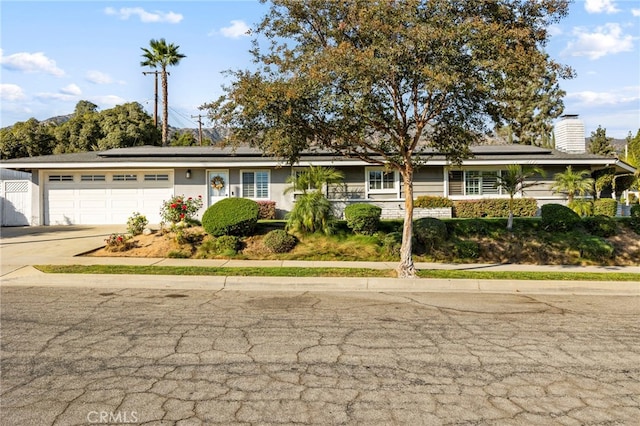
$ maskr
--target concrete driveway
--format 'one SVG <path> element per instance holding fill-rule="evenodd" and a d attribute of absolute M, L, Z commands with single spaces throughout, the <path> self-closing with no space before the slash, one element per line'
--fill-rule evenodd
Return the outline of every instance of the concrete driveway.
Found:
<path fill-rule="evenodd" d="M 45 226 L 23 227 L 4 227 L 0 229 L 0 275 L 4 275 L 27 265 L 55 263 L 61 258 L 72 258 L 77 255 L 90 251 L 102 246 L 106 237 L 110 234 L 116 232 L 126 232 L 126 227 L 122 225 L 107 225 L 103 226 Z"/>

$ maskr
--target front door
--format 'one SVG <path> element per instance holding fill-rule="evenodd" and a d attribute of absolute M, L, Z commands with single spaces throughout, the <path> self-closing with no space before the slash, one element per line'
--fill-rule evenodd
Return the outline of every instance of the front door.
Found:
<path fill-rule="evenodd" d="M 224 198 L 228 198 L 230 193 L 229 186 L 229 172 L 226 170 L 209 170 L 208 173 L 208 179 L 209 205 L 212 205 Z"/>

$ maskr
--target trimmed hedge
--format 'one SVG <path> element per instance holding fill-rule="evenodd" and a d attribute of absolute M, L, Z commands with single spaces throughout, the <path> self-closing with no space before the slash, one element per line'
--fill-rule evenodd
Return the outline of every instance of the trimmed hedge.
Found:
<path fill-rule="evenodd" d="M 600 215 L 605 216 L 612 217 L 616 216 L 617 205 L 617 201 L 615 199 L 607 198 L 603 198 L 601 199 L 595 199 L 593 207 L 593 215 L 596 216 Z"/>
<path fill-rule="evenodd" d="M 247 236 L 252 234 L 258 221 L 259 207 L 255 201 L 244 198 L 226 198 L 209 207 L 205 212 L 202 219 L 202 225 L 206 232 L 211 235 L 216 237 L 224 235 Z"/>
<path fill-rule="evenodd" d="M 378 230 L 382 209 L 379 207 L 371 204 L 361 203 L 347 205 L 344 212 L 348 227 L 356 234 L 373 235 Z"/>
<path fill-rule="evenodd" d="M 285 253 L 290 251 L 296 246 L 297 242 L 296 238 L 283 230 L 277 229 L 271 231 L 266 234 L 263 240 L 263 244 L 270 252 L 275 253 Z"/>
<path fill-rule="evenodd" d="M 453 201 L 445 197 L 437 196 L 420 196 L 415 199 L 414 203 L 414 207 L 421 208 L 442 208 L 453 207 L 454 205 Z"/>
<path fill-rule="evenodd" d="M 439 247 L 444 243 L 447 237 L 447 228 L 444 222 L 435 218 L 426 217 L 415 220 L 413 226 L 413 234 L 416 240 L 425 250 L 429 251 Z"/>
<path fill-rule="evenodd" d="M 462 200 L 453 202 L 454 206 L 454 217 L 463 218 L 498 217 L 509 217 L 509 199 L 500 198 L 499 199 Z M 536 216 L 538 209 L 537 201 L 533 198 L 515 198 L 513 201 L 513 213 L 515 217 L 532 217 Z"/>
<path fill-rule="evenodd" d="M 575 212 L 566 206 L 558 204 L 546 204 L 541 207 L 542 224 L 543 228 L 548 231 L 566 231 L 573 230 L 581 221 L 580 216 Z"/>
<path fill-rule="evenodd" d="M 610 237 L 616 235 L 618 230 L 617 223 L 614 218 L 607 216 L 602 215 L 594 216 L 583 218 L 583 224 L 586 230 L 591 234 L 601 237 Z"/>
<path fill-rule="evenodd" d="M 631 206 L 630 213 L 630 218 L 631 216 L 630 222 L 631 226 L 636 233 L 640 234 L 640 204 L 636 204 L 636 205 Z"/>
<path fill-rule="evenodd" d="M 259 209 L 259 219 L 272 220 L 276 218 L 276 201 L 257 201 Z"/>

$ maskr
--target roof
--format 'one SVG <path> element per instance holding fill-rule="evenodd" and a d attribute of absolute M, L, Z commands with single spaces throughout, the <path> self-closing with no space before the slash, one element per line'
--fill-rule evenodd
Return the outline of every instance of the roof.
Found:
<path fill-rule="evenodd" d="M 79 169 L 125 167 L 157 168 L 178 167 L 227 167 L 231 165 L 238 167 L 272 167 L 285 166 L 285 163 L 273 157 L 264 155 L 259 149 L 247 146 L 241 146 L 236 148 L 212 146 L 169 147 L 139 146 L 101 151 L 51 155 L 5 160 L 0 162 L 2 168 L 17 169 L 21 170 L 75 168 Z M 470 147 L 474 157 L 462 161 L 464 165 L 526 164 L 549 165 L 566 165 L 573 164 L 596 165 L 603 167 L 616 165 L 623 172 L 633 172 L 634 168 L 616 158 L 584 153 L 567 153 L 551 149 L 534 146 L 513 144 L 511 145 L 482 145 Z M 299 161 L 299 165 L 366 165 L 362 160 L 340 157 L 326 151 L 304 152 Z M 425 152 L 431 165 L 448 165 L 449 163 L 444 155 L 432 150 Z"/>

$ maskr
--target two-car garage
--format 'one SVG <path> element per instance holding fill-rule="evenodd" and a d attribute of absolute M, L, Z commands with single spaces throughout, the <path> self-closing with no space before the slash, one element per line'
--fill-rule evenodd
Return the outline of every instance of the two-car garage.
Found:
<path fill-rule="evenodd" d="M 160 210 L 163 202 L 173 196 L 173 172 L 166 170 L 157 170 L 121 171 L 87 170 L 85 171 L 66 171 L 45 172 L 42 176 L 44 183 L 43 199 L 44 225 L 84 225 L 107 224 L 126 224 L 128 218 L 135 212 L 145 215 L 150 223 L 161 223 Z"/>

